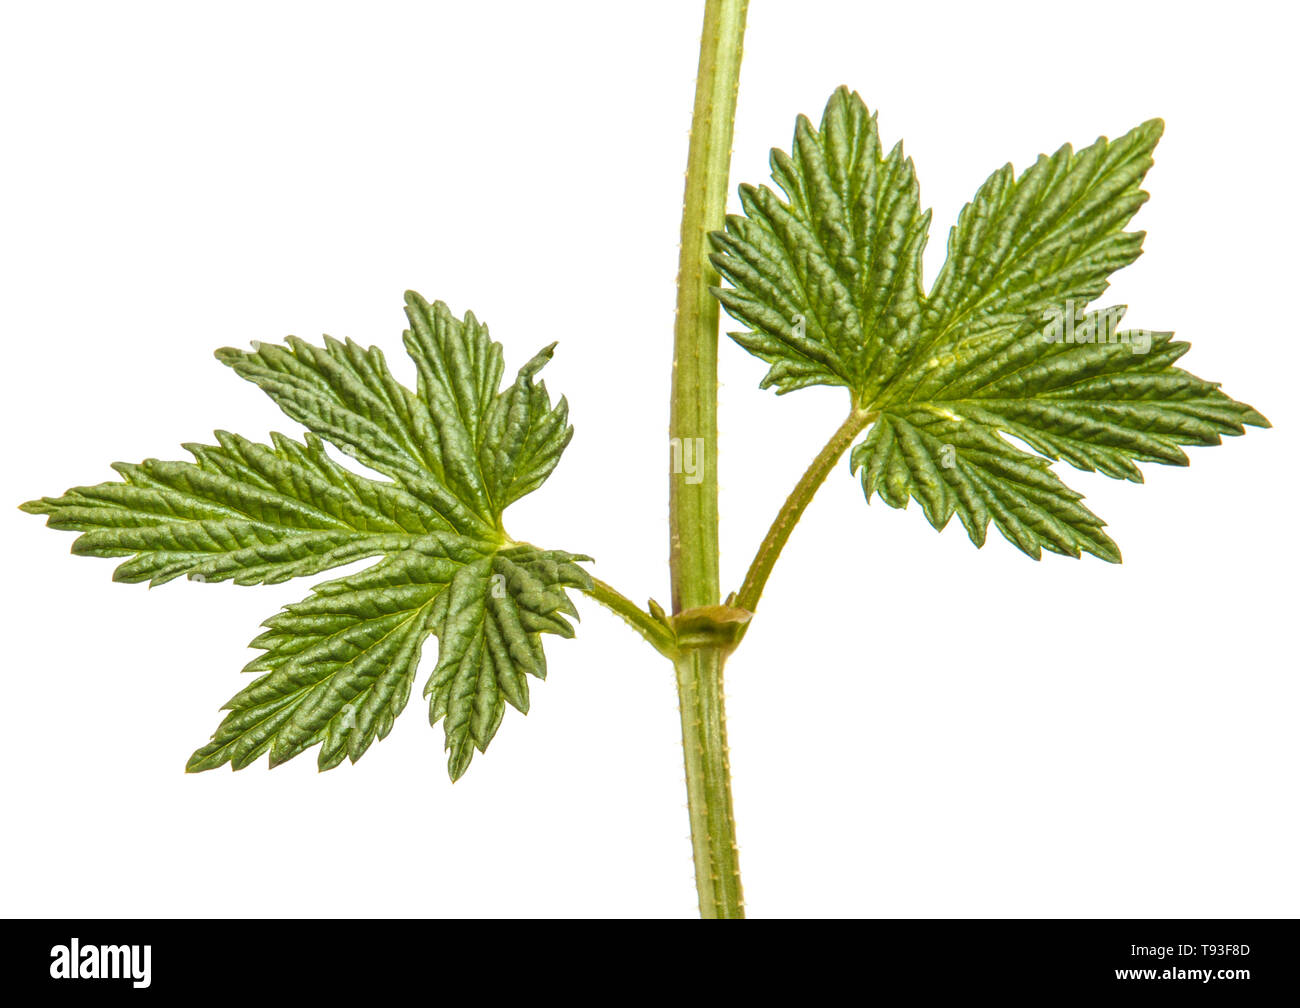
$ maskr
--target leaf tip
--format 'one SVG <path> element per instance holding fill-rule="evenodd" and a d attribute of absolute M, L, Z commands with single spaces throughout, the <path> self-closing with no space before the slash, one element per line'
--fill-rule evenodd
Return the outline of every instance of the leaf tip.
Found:
<path fill-rule="evenodd" d="M 1105 562 L 1117 565 L 1122 565 L 1123 561 L 1121 552 L 1118 546 L 1111 540 L 1107 539 L 1107 542 L 1096 550 L 1089 550 L 1092 554 Z"/>
<path fill-rule="evenodd" d="M 1264 429 L 1269 429 L 1273 427 L 1270 421 L 1259 412 L 1252 407 L 1246 406 L 1242 416 L 1242 422 L 1246 425 Z"/>
<path fill-rule="evenodd" d="M 185 764 L 185 772 L 188 774 L 200 773 L 214 768 L 218 764 L 212 763 L 206 751 L 207 747 L 203 747 L 193 752 Z"/>
<path fill-rule="evenodd" d="M 449 754 L 447 767 L 449 779 L 453 784 L 464 776 L 472 760 L 474 748 L 470 743 L 455 747 Z"/>

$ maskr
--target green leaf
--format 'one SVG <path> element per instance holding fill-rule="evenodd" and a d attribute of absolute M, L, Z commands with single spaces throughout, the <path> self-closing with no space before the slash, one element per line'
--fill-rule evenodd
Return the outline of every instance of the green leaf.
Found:
<path fill-rule="evenodd" d="M 856 390 L 866 388 L 881 374 L 890 374 L 917 324 L 921 308 L 920 266 L 930 215 L 920 210 L 919 189 L 911 160 L 904 157 L 901 143 L 883 155 L 876 122 L 858 97 L 840 89 L 827 104 L 820 134 L 803 115 L 797 121 L 792 154 L 772 151 L 773 178 L 786 194 L 787 203 L 766 187 L 740 186 L 744 216 L 728 216 L 725 231 L 713 233 L 715 267 L 734 286 L 714 292 L 729 313 L 754 331 L 731 334 L 738 343 L 772 365 L 762 384 L 783 393 L 814 384 L 841 385 Z"/>
<path fill-rule="evenodd" d="M 245 669 L 262 675 L 233 698 L 212 741 L 193 754 L 187 769 L 242 768 L 266 753 L 273 767 L 317 744 L 321 770 L 358 759 L 375 739 L 385 737 L 407 701 L 425 639 L 438 635 L 441 653 L 427 690 L 444 725 L 452 779 L 464 773 L 474 747 L 484 751 L 501 720 L 504 700 L 527 712 L 526 675 L 545 676 L 540 633 L 573 634 L 562 613 L 576 614 L 564 589 L 592 587 L 578 556 L 512 543 L 501 524 L 504 508 L 545 482 L 572 435 L 563 398 L 554 406 L 536 375 L 553 354 L 553 343 L 528 362 L 504 391 L 502 350 L 471 313 L 457 320 L 444 305 L 408 292 L 406 345 L 419 375 L 415 393 L 395 381 L 380 350 L 327 338 L 323 347 L 290 337 L 286 347 L 255 344 L 251 352 L 223 349 L 217 358 L 266 391 L 286 413 L 310 429 L 303 443 L 275 433 L 267 446 L 219 430 L 216 445 L 185 445 L 195 461 L 116 464 L 121 479 L 22 504 L 28 512 L 48 515 L 49 527 L 80 532 L 72 550 L 77 554 L 127 558 L 115 571 L 115 580 L 159 584 L 178 577 L 243 584 L 274 583 L 377 556 L 382 560 L 365 570 L 316 586 L 311 596 L 271 618 L 251 645 L 266 652 Z M 389 479 L 355 473 L 329 458 L 324 441 Z"/>
<path fill-rule="evenodd" d="M 273 767 L 318 743 L 320 769 L 332 768 L 348 756 L 355 762 L 375 738 L 386 736 L 408 699 L 424 639 L 433 628 L 430 618 L 432 605 L 463 563 L 475 561 L 478 555 L 457 537 L 436 535 L 416 542 L 410 551 L 389 558 L 363 572 L 314 587 L 312 597 L 289 606 L 263 624 L 269 629 L 251 643 L 267 652 L 247 665 L 245 671 L 265 673 L 225 704 L 229 713 L 209 743 L 194 753 L 186 768 L 191 771 L 211 769 L 227 762 L 239 770 L 266 752 Z"/>
<path fill-rule="evenodd" d="M 217 445 L 186 444 L 195 462 L 148 461 L 112 466 L 124 480 L 71 489 L 60 498 L 45 498 L 22 505 L 29 512 L 49 515 L 50 528 L 82 532 L 72 548 L 77 555 L 130 558 L 115 570 L 115 581 L 161 584 L 182 575 L 201 581 L 233 580 L 240 584 L 275 583 L 405 547 L 416 537 L 448 525 L 402 487 L 353 474 L 329 458 L 319 437 L 308 433 L 305 444 L 275 433 L 270 447 L 218 430 Z"/>
<path fill-rule="evenodd" d="M 875 122 L 858 95 L 841 88 L 830 98 L 819 131 L 800 116 L 791 153 L 772 153 L 773 177 L 786 199 L 765 187 L 741 186 L 742 216 L 730 216 L 714 238 L 713 263 L 731 287 L 714 290 L 726 310 L 751 330 L 730 335 L 771 366 L 761 384 L 783 393 L 812 385 L 844 385 L 868 434 L 849 456 L 866 492 L 902 509 L 913 498 L 938 530 L 956 514 L 977 546 L 983 544 L 990 520 L 1014 545 L 1036 559 L 1046 550 L 1077 557 L 1085 552 L 1118 563 L 1119 548 L 1101 531 L 1103 524 L 1049 468 L 1052 460 L 1140 483 L 1139 461 L 1187 465 L 1183 445 L 1212 445 L 1268 420 L 1207 382 L 1173 365 L 1189 348 L 1168 333 L 1118 329 L 1124 308 L 1085 311 L 1107 288 L 1110 274 L 1138 258 L 1145 234 L 1124 229 L 1148 195 L 1140 188 L 1164 124 L 1152 119 L 1115 141 L 1103 139 L 1076 153 L 1068 144 L 1017 176 L 1009 163 L 993 174 L 959 215 L 940 274 L 926 295 L 919 265 L 930 214 L 921 212 L 916 177 L 899 144 L 884 156 Z"/>
<path fill-rule="evenodd" d="M 526 545 L 493 553 L 461 568 L 434 604 L 432 616 L 441 644 L 438 662 L 424 690 L 430 704 L 430 723 L 443 719 L 449 753 L 448 772 L 454 780 L 466 771 L 475 750 L 484 751 L 500 725 L 506 702 L 526 714 L 530 703 L 526 674 L 545 679 L 546 663 L 539 635 L 544 632 L 572 638 L 574 630 L 563 614 L 578 615 L 564 588 L 590 588 L 590 579 L 574 561 L 590 559 L 565 553 L 541 551 Z"/>
<path fill-rule="evenodd" d="M 1045 460 L 1018 450 L 984 426 L 947 412 L 924 407 L 896 414 L 884 414 L 853 451 L 851 461 L 855 471 L 860 468 L 863 487 L 869 497 L 874 492 L 894 508 L 906 507 L 909 498 L 917 499 L 931 525 L 942 530 L 955 512 L 976 546 L 983 546 L 990 518 L 1009 541 L 1037 560 L 1044 549 L 1078 558 L 1082 550 L 1116 563 L 1120 558 L 1118 548 L 1101 529 L 1103 523 L 1078 502 L 1082 497 L 1065 486 L 1052 472 Z"/>

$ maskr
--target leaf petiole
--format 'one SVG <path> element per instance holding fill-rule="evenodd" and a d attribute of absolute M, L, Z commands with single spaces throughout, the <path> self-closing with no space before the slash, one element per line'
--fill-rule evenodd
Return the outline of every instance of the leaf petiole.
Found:
<path fill-rule="evenodd" d="M 611 586 L 597 578 L 591 577 L 592 587 L 583 591 L 618 616 L 661 654 L 673 661 L 678 657 L 678 649 L 675 637 L 668 627 L 661 623 Z"/>
<path fill-rule="evenodd" d="M 753 612 L 777 560 L 792 531 L 821 484 L 855 438 L 875 420 L 877 413 L 854 407 L 846 419 L 831 437 L 804 473 L 782 506 L 759 547 L 733 603 L 738 607 Z"/>

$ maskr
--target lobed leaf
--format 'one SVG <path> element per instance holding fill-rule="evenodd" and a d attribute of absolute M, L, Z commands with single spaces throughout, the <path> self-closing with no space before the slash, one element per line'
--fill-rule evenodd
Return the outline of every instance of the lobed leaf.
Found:
<path fill-rule="evenodd" d="M 1076 153 L 1068 144 L 1017 176 L 1009 163 L 993 173 L 963 210 L 949 236 L 947 258 L 929 294 L 923 293 L 919 262 L 930 214 L 921 212 L 915 175 L 899 144 L 883 156 L 875 120 L 858 95 L 841 88 L 829 100 L 819 132 L 800 116 L 791 153 L 772 151 L 773 178 L 789 202 L 764 187 L 741 186 L 742 216 L 727 217 L 725 229 L 714 234 L 714 265 L 731 286 L 714 292 L 731 316 L 752 328 L 731 337 L 771 366 L 761 385 L 785 392 L 816 384 L 848 387 L 855 411 L 873 425 L 849 458 L 866 492 L 901 508 L 914 498 L 937 529 L 957 514 L 975 545 L 982 545 L 990 521 L 1017 547 L 1037 559 L 1045 549 L 1077 557 L 1086 552 L 1117 563 L 1120 554 L 1095 515 L 1050 471 L 1049 460 L 1140 483 L 1139 462 L 1186 465 L 1185 445 L 1212 445 L 1269 421 L 1208 382 L 1173 365 L 1189 348 L 1168 333 L 1118 329 L 1123 307 L 1087 312 L 1086 306 L 1105 291 L 1111 273 L 1138 258 L 1144 234 L 1124 230 L 1148 195 L 1140 188 L 1164 124 L 1152 119 L 1112 142 L 1104 138 Z"/>
<path fill-rule="evenodd" d="M 416 392 L 397 382 L 379 349 L 326 338 L 322 347 L 291 337 L 283 347 L 255 343 L 251 352 L 224 348 L 216 355 L 310 430 L 303 443 L 275 433 L 267 446 L 219 430 L 216 445 L 186 445 L 196 461 L 115 464 L 121 479 L 22 504 L 27 512 L 47 515 L 49 527 L 79 532 L 75 554 L 125 558 L 114 579 L 159 584 L 178 577 L 243 584 L 274 583 L 376 556 L 383 558 L 368 569 L 317 586 L 310 597 L 272 617 L 252 646 L 266 651 L 245 670 L 263 674 L 226 704 L 229 712 L 210 741 L 192 755 L 187 769 L 242 768 L 265 753 L 273 767 L 316 745 L 321 770 L 359 758 L 375 740 L 384 738 L 406 703 L 424 642 L 431 633 L 440 640 L 440 657 L 429 688 L 436 720 L 444 713 L 452 779 L 464 773 L 474 747 L 484 751 L 502 718 L 503 699 L 527 711 L 526 674 L 545 676 L 540 633 L 573 634 L 562 613 L 575 613 L 564 589 L 592 587 L 576 556 L 512 543 L 501 525 L 504 508 L 544 483 L 573 434 L 563 398 L 553 406 L 537 374 L 553 354 L 554 343 L 529 360 L 503 391 L 503 351 L 471 313 L 458 320 L 445 305 L 408 292 L 406 345 L 419 375 Z M 363 476 L 334 462 L 325 451 L 326 441 L 384 477 Z"/>

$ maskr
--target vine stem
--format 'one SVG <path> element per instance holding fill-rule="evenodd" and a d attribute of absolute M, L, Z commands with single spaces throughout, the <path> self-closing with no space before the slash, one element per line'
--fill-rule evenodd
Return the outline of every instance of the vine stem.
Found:
<path fill-rule="evenodd" d="M 672 603 L 674 614 L 716 605 L 719 600 L 717 425 L 717 355 L 719 306 L 708 289 L 719 281 L 708 260 L 708 233 L 722 228 L 727 194 L 737 89 L 748 0 L 706 0 L 684 196 L 675 324 L 670 426 L 669 505 Z M 685 650 L 675 659 L 696 882 L 702 918 L 738 918 L 744 916 L 726 749 L 722 672 L 728 646 L 716 642 Z M 692 453 L 696 464 L 683 464 Z"/>
<path fill-rule="evenodd" d="M 745 916 L 734 822 L 721 675 L 726 653 L 718 647 L 702 647 L 685 650 L 675 662 L 679 697 L 692 843 L 700 916 L 706 919 L 739 919 Z"/>

